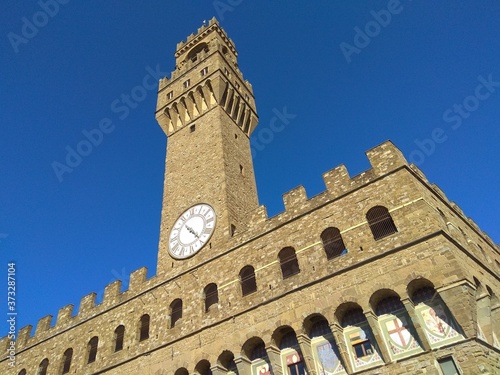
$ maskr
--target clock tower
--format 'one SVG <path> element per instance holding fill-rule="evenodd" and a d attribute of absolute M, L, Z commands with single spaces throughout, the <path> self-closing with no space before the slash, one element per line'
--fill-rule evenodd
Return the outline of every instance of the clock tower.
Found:
<path fill-rule="evenodd" d="M 258 201 L 249 138 L 258 121 L 252 87 L 244 78 L 238 67 L 236 47 L 214 18 L 207 25 L 203 25 L 196 34 L 191 34 L 186 41 L 178 44 L 175 54 L 176 65 L 171 77 L 160 80 L 156 112 L 156 119 L 168 138 L 159 246 L 157 274 L 173 276 L 224 252 L 231 238 L 246 227 L 249 213 L 258 207 Z"/>

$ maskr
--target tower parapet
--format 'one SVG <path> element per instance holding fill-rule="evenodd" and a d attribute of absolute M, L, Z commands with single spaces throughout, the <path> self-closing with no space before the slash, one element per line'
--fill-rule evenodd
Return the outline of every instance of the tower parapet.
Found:
<path fill-rule="evenodd" d="M 258 121 L 252 87 L 250 83 L 244 79 L 237 63 L 237 53 L 234 44 L 214 18 L 210 21 L 208 26 L 199 27 L 197 34 L 191 34 L 186 41 L 178 44 L 175 54 L 176 62 L 175 69 L 170 80 L 166 78 L 160 80 L 156 114 L 157 120 L 168 137 L 188 124 L 193 122 L 205 113 L 215 107 L 220 106 L 238 125 L 248 136 L 252 133 L 256 126 Z"/>

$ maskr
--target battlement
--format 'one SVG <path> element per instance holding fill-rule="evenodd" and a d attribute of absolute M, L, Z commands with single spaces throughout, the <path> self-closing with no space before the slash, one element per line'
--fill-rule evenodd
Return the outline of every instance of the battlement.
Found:
<path fill-rule="evenodd" d="M 328 203 L 347 195 L 400 169 L 404 168 L 417 177 L 433 192 L 445 202 L 453 212 L 480 234 L 498 251 L 498 247 L 486 234 L 482 232 L 474 221 L 466 216 L 456 204 L 448 200 L 442 191 L 435 185 L 428 182 L 422 172 L 415 165 L 409 165 L 399 149 L 394 146 L 392 142 L 388 141 L 365 152 L 372 167 L 354 177 L 350 177 L 346 167 L 342 165 L 335 167 L 322 175 L 327 190 L 309 199 L 306 190 L 303 186 L 299 186 L 283 194 L 285 210 L 269 219 L 265 206 L 260 206 L 250 214 L 248 231 L 241 233 L 239 241 L 245 241 L 259 233 L 269 231 L 291 220 L 314 210 Z M 147 268 L 143 267 L 131 273 L 128 288 L 125 292 L 120 292 L 122 284 L 120 280 L 113 281 L 105 287 L 102 303 L 96 304 L 96 293 L 92 292 L 81 299 L 77 314 L 73 316 L 74 306 L 70 304 L 61 308 L 58 313 L 55 325 L 51 326 L 53 317 L 48 315 L 40 319 L 35 329 L 34 335 L 30 337 L 33 327 L 29 325 L 19 330 L 16 342 L 18 350 L 28 347 L 70 328 L 132 299 L 155 286 L 159 281 L 155 276 L 147 280 Z M 11 341 L 7 336 L 0 340 L 0 347 L 7 347 Z"/>
<path fill-rule="evenodd" d="M 365 152 L 372 167 L 371 168 L 351 178 L 345 165 L 340 165 L 324 173 L 323 178 L 326 190 L 309 199 L 304 186 L 299 186 L 283 194 L 283 199 L 285 210 L 270 218 L 268 217 L 266 207 L 262 205 L 249 215 L 250 224 L 248 238 L 258 231 L 269 230 L 299 216 L 312 211 L 329 202 L 333 201 L 353 192 L 401 168 L 405 168 L 418 178 L 433 192 L 438 196 L 466 223 L 482 236 L 496 249 L 497 246 L 486 233 L 482 232 L 476 223 L 463 212 L 457 204 L 449 200 L 438 186 L 430 183 L 420 169 L 414 165 L 408 163 L 400 150 L 389 140 Z"/>
<path fill-rule="evenodd" d="M 312 198 L 308 199 L 305 188 L 302 186 L 297 187 L 283 194 L 283 198 L 285 211 L 274 218 L 279 221 L 284 220 L 279 216 L 285 216 L 289 218 L 306 211 L 312 210 L 329 201 L 336 199 L 377 179 L 395 170 L 404 166 L 408 167 L 408 163 L 399 149 L 395 147 L 391 141 L 386 141 L 380 145 L 371 149 L 366 152 L 367 156 L 372 168 L 359 174 L 354 177 L 350 177 L 345 165 L 340 165 L 322 175 L 326 190 Z M 259 216 L 262 216 L 263 210 L 259 209 Z"/>
<path fill-rule="evenodd" d="M 234 54 L 237 56 L 237 53 L 233 42 L 227 35 L 224 30 L 220 27 L 219 23 L 215 17 L 214 17 L 209 21 L 208 26 L 204 24 L 198 29 L 196 34 L 193 33 L 188 36 L 186 41 L 180 41 L 177 45 L 175 56 L 176 58 L 180 56 L 199 42 L 203 39 L 209 34 L 213 32 L 217 32 L 221 37 Z"/>
<path fill-rule="evenodd" d="M 237 60 L 238 54 L 232 41 L 226 34 L 223 29 L 219 27 L 218 21 L 214 18 L 210 21 L 208 26 L 204 25 L 198 29 L 198 32 L 189 36 L 186 41 L 178 43 L 176 51 L 174 55 L 176 60 L 175 69 L 171 74 L 171 78 L 165 77 L 159 80 L 159 91 L 161 91 L 174 80 L 185 74 L 195 67 L 209 55 L 217 51 L 226 58 L 232 71 L 236 73 L 248 90 L 252 90 L 251 85 L 244 79 L 242 74 L 238 67 Z"/>
<path fill-rule="evenodd" d="M 96 304 L 96 298 L 97 294 L 93 292 L 81 298 L 78 313 L 73 316 L 74 305 L 70 304 L 59 309 L 55 323 L 52 327 L 53 315 L 48 315 L 38 320 L 33 337 L 31 337 L 33 326 L 29 325 L 20 329 L 18 333 L 16 341 L 17 349 L 20 350 L 67 329 L 96 315 L 112 308 L 139 295 L 144 291 L 149 289 L 156 281 L 155 276 L 147 281 L 147 268 L 143 267 L 130 274 L 128 289 L 120 293 L 122 281 L 116 280 L 105 286 L 103 299 L 101 303 Z M 0 340 L 0 347 L 5 347 L 10 341 L 9 337 L 5 337 Z"/>

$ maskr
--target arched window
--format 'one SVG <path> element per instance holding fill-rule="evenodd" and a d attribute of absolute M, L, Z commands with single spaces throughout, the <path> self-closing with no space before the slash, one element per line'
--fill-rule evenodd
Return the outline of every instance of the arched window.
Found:
<path fill-rule="evenodd" d="M 145 340 L 149 338 L 150 318 L 149 314 L 144 314 L 140 319 L 140 324 L 139 341 L 141 341 Z"/>
<path fill-rule="evenodd" d="M 66 350 L 63 355 L 62 370 L 62 374 L 66 374 L 70 372 L 71 363 L 73 354 L 73 349 L 70 348 Z"/>
<path fill-rule="evenodd" d="M 353 362 L 356 370 L 360 370 L 366 368 L 368 363 L 383 363 L 375 340 L 367 320 L 361 308 L 358 305 L 346 306 L 346 308 L 340 319 L 341 326 L 343 327 L 344 337 L 349 346 L 347 347 L 349 355 Z"/>
<path fill-rule="evenodd" d="M 174 374 L 175 375 L 189 375 L 189 373 L 187 369 L 183 367 L 178 369 L 177 369 Z"/>
<path fill-rule="evenodd" d="M 281 327 L 272 335 L 275 341 L 280 350 L 280 354 L 282 363 L 286 363 L 285 373 L 293 375 L 304 375 L 308 373 L 303 358 L 296 335 L 295 331 L 289 327 Z"/>
<path fill-rule="evenodd" d="M 46 357 L 40 364 L 38 368 L 37 375 L 45 375 L 47 374 L 48 364 L 49 366 L 49 361 Z"/>
<path fill-rule="evenodd" d="M 335 258 L 347 253 L 347 249 L 346 248 L 339 229 L 334 227 L 329 227 L 322 232 L 320 237 L 322 241 L 325 252 L 328 260 Z"/>
<path fill-rule="evenodd" d="M 397 232 L 397 229 L 387 208 L 380 206 L 375 206 L 368 211 L 366 215 L 367 220 L 375 240 L 378 240 Z"/>
<path fill-rule="evenodd" d="M 313 324 L 309 334 L 310 338 L 315 338 L 315 337 L 331 335 L 331 330 L 329 326 L 327 321 L 324 319 L 322 319 Z"/>
<path fill-rule="evenodd" d="M 175 299 L 170 305 L 170 312 L 171 328 L 175 327 L 175 323 L 176 324 L 178 320 L 182 318 L 182 300 L 180 299 Z"/>
<path fill-rule="evenodd" d="M 201 51 L 208 52 L 209 50 L 207 43 L 200 43 L 200 44 L 194 47 L 188 54 L 187 59 L 189 59 L 193 61 L 193 62 L 197 60 L 197 54 L 201 52 Z"/>
<path fill-rule="evenodd" d="M 265 344 L 263 343 L 258 343 L 252 350 L 250 356 L 250 360 L 253 360 L 261 358 L 267 358 L 268 356 L 267 352 L 265 348 Z"/>
<path fill-rule="evenodd" d="M 319 374 L 346 374 L 345 368 L 328 322 L 324 317 L 316 315 L 309 319 L 309 323 L 311 327 L 309 331 L 309 336 L 314 360 L 312 365 L 316 368 L 316 373 Z"/>
<path fill-rule="evenodd" d="M 391 296 L 383 299 L 378 303 L 375 310 L 376 314 L 376 315 L 391 314 L 395 313 L 401 310 L 405 310 L 404 306 L 399 297 L 395 296 Z"/>
<path fill-rule="evenodd" d="M 89 364 L 95 362 L 97 354 L 98 344 L 98 337 L 96 336 L 94 336 L 89 342 L 87 346 L 88 355 L 87 362 Z"/>
<path fill-rule="evenodd" d="M 124 340 L 125 328 L 123 325 L 121 325 L 117 327 L 114 332 L 114 340 L 115 344 L 114 351 L 117 352 L 123 349 Z"/>
<path fill-rule="evenodd" d="M 17 374 L 20 375 L 26 375 L 26 371 L 27 370 L 23 369 Z"/>
<path fill-rule="evenodd" d="M 236 364 L 234 360 L 234 355 L 231 351 L 225 350 L 219 355 L 218 360 L 217 362 L 227 371 L 228 375 L 237 374 L 238 374 L 238 370 Z"/>
<path fill-rule="evenodd" d="M 242 292 L 242 295 L 245 296 L 251 293 L 256 291 L 257 289 L 255 274 L 254 269 L 252 266 L 244 266 L 246 267 L 242 268 L 239 274 Z"/>
<path fill-rule="evenodd" d="M 300 270 L 298 262 L 295 251 L 293 247 L 286 247 L 281 250 L 278 255 L 280 263 L 282 274 L 283 279 L 285 279 L 296 274 L 300 273 Z"/>
<path fill-rule="evenodd" d="M 412 294 L 412 300 L 415 305 L 416 305 L 423 302 L 430 301 L 434 298 L 435 294 L 435 290 L 433 287 L 429 286 L 425 286 L 415 290 Z"/>
<path fill-rule="evenodd" d="M 204 290 L 205 313 L 206 311 L 207 313 L 212 306 L 217 306 L 218 302 L 219 302 L 217 285 L 213 283 L 207 285 L 204 289 Z"/>
<path fill-rule="evenodd" d="M 211 366 L 209 361 L 207 360 L 202 360 L 198 362 L 198 363 L 195 367 L 195 372 L 201 375 L 212 375 Z"/>

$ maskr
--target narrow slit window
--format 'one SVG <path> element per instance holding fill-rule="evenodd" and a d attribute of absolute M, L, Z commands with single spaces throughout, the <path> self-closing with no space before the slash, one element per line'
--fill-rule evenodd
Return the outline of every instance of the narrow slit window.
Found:
<path fill-rule="evenodd" d="M 87 346 L 88 352 L 87 363 L 89 364 L 95 362 L 97 354 L 98 344 L 98 337 L 96 336 L 94 336 L 89 342 Z"/>
<path fill-rule="evenodd" d="M 150 318 L 150 316 L 146 314 L 142 316 L 140 320 L 140 324 L 139 341 L 141 341 L 145 340 L 149 338 Z"/>
<path fill-rule="evenodd" d="M 182 318 L 182 300 L 180 299 L 176 299 L 171 303 L 170 308 L 170 312 L 171 322 L 170 324 L 171 328 L 175 327 L 176 323 Z"/>
<path fill-rule="evenodd" d="M 46 357 L 40 364 L 38 368 L 37 375 L 45 375 L 47 374 L 48 364 L 49 366 L 49 361 Z"/>
<path fill-rule="evenodd" d="M 123 325 L 121 325 L 116 328 L 114 333 L 115 335 L 115 346 L 114 351 L 117 352 L 123 349 L 124 340 L 125 328 Z"/>
<path fill-rule="evenodd" d="M 211 283 L 206 286 L 204 290 L 205 310 L 205 312 L 208 312 L 213 306 L 217 306 L 218 302 L 219 302 L 217 285 L 213 283 Z"/>
<path fill-rule="evenodd" d="M 66 350 L 63 355 L 63 363 L 62 374 L 67 374 L 70 372 L 71 364 L 73 353 L 73 349 L 70 348 Z"/>
<path fill-rule="evenodd" d="M 255 274 L 254 268 L 251 266 L 244 266 L 246 267 L 242 268 L 239 275 L 240 277 L 241 288 L 242 292 L 242 296 L 245 296 L 252 293 L 256 291 L 257 289 Z"/>

